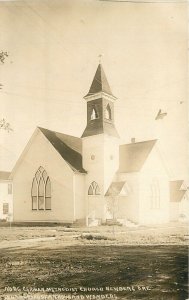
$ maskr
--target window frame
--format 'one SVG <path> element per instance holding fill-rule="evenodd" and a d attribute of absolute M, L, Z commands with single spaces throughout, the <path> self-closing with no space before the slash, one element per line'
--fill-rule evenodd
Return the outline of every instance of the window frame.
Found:
<path fill-rule="evenodd" d="M 8 202 L 3 202 L 3 206 L 2 211 L 3 211 L 3 215 L 8 215 L 10 211 L 10 207 Z M 6 205 L 6 209 L 5 208 Z M 6 212 L 4 211 L 6 210 Z"/>
<path fill-rule="evenodd" d="M 52 197 L 51 190 L 51 182 L 49 177 L 46 171 L 43 167 L 40 166 L 35 174 L 35 175 L 32 182 L 31 191 L 32 207 L 32 211 L 43 211 L 50 210 L 52 209 L 51 204 Z M 48 204 L 48 208 L 47 209 L 46 199 L 50 200 Z M 47 194 L 47 183 L 48 185 L 48 197 Z"/>
<path fill-rule="evenodd" d="M 93 120 L 99 119 L 99 115 L 96 107 L 92 107 L 91 113 L 90 116 L 90 121 L 95 121 Z M 92 117 L 94 111 L 95 116 L 93 119 Z"/>
<path fill-rule="evenodd" d="M 108 103 L 105 109 L 105 119 L 111 121 L 112 119 L 112 111 L 109 103 Z M 108 114 L 108 118 L 107 116 Z"/>
<path fill-rule="evenodd" d="M 161 203 L 160 190 L 159 183 L 158 179 L 154 178 L 152 181 L 151 186 L 151 210 L 157 210 L 161 209 Z"/>
<path fill-rule="evenodd" d="M 13 190 L 12 183 L 9 182 L 8 185 L 7 190 L 8 188 L 8 195 L 12 195 L 13 191 L 11 190 Z"/>
<path fill-rule="evenodd" d="M 88 189 L 88 196 L 97 196 L 101 195 L 99 186 L 96 181 L 92 181 Z M 92 192 L 89 192 L 90 191 Z"/>

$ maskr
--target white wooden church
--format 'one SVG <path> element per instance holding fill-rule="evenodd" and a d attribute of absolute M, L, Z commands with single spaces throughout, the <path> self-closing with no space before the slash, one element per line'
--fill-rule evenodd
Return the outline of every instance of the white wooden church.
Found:
<path fill-rule="evenodd" d="M 114 106 L 117 99 L 112 93 L 101 64 L 99 64 L 95 75 L 88 93 L 84 98 L 87 104 L 87 122 L 85 130 L 80 138 L 38 127 L 36 129 L 13 170 L 11 175 L 14 189 L 14 213 L 13 217 L 15 222 L 51 222 L 70 223 L 79 222 L 88 225 L 102 224 L 109 220 L 118 220 L 123 223 L 127 220 L 140 224 L 162 223 L 178 219 L 179 213 L 179 204 L 183 197 L 185 192 L 182 188 L 182 181 L 171 182 L 162 163 L 157 145 L 158 140 L 151 140 L 140 142 L 133 141 L 129 144 L 120 145 L 120 139 L 114 121 Z"/>

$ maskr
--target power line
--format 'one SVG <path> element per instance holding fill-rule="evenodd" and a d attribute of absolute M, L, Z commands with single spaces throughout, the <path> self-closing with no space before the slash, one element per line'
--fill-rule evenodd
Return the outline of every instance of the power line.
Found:
<path fill-rule="evenodd" d="M 61 97 L 60 98 L 54 97 L 49 97 L 51 98 L 44 96 L 45 97 L 40 97 L 32 95 L 27 95 L 21 94 L 10 92 L 2 91 L 1 89 L 0 93 L 6 94 L 8 95 L 12 95 L 18 97 L 20 97 L 26 99 L 24 98 L 29 98 L 41 100 L 46 101 L 44 100 L 48 100 L 50 99 L 53 103 L 55 100 L 60 102 L 61 99 L 63 103 L 64 101 L 64 97 L 59 96 Z M 78 96 L 78 100 L 74 101 L 70 99 L 69 98 L 69 103 L 71 104 L 78 105 L 76 104 L 80 105 L 79 97 Z M 82 101 L 82 98 L 81 99 Z"/>
<path fill-rule="evenodd" d="M 152 0 L 147 1 L 137 0 L 139 1 L 135 0 L 99 0 L 97 1 L 103 2 L 107 2 L 122 3 L 126 3 L 143 4 L 159 4 L 157 3 L 162 4 L 172 4 L 176 3 L 180 4 L 184 3 L 188 3 L 188 1 L 186 0 L 169 0 L 171 1 L 167 0 L 168 1 L 164 0 L 158 0 L 150 1 Z"/>
<path fill-rule="evenodd" d="M 70 43 L 75 43 L 72 40 L 64 37 L 64 44 L 63 44 L 61 39 L 57 36 L 58 32 L 58 30 L 48 21 L 35 9 L 30 5 L 29 5 L 28 1 L 26 1 L 22 2 L 25 3 L 25 7 L 26 9 L 28 8 L 31 12 L 47 26 L 48 30 L 52 33 L 51 38 L 60 46 L 64 53 L 63 55 L 67 57 L 67 61 L 72 61 L 73 59 L 73 57 L 71 53 L 65 48 L 65 44 Z M 20 11 L 20 6 L 15 2 L 11 2 L 11 6 L 9 5 L 7 6 L 8 5 L 4 6 L 12 13 L 11 8 L 13 7 L 10 7 L 13 6 Z M 26 17 L 27 22 L 32 20 L 34 22 L 32 22 L 27 23 L 33 26 L 36 26 L 36 21 L 35 23 L 29 14 L 27 19 Z M 79 75 L 75 74 L 77 73 L 71 73 L 73 79 L 74 77 L 77 81 L 79 79 Z M 23 16 L 24 14 L 25 16 L 26 11 L 25 9 Z M 12 14 L 15 16 L 15 13 Z M 40 32 L 38 31 L 37 31 L 38 33 Z"/>

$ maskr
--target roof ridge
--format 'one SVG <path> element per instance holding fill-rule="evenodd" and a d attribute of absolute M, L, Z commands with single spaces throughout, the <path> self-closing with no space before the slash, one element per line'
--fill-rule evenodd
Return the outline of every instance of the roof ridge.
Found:
<path fill-rule="evenodd" d="M 39 128 L 41 130 L 42 129 L 55 133 L 64 135 L 75 138 L 80 139 L 82 138 L 75 136 L 61 132 L 53 130 L 52 130 L 39 126 L 36 127 Z"/>

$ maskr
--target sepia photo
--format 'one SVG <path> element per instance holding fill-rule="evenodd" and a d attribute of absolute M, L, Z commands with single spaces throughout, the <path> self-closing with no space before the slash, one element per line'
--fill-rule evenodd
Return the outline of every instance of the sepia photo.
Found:
<path fill-rule="evenodd" d="M 186 1 L 166 0 L 143 1 L 105 0 L 18 0 L 12 1 L 0 1 L 0 222 L 0 300 L 71 299 L 158 299 L 188 300 L 189 178 L 188 160 L 189 156 L 188 113 L 188 5 Z"/>

